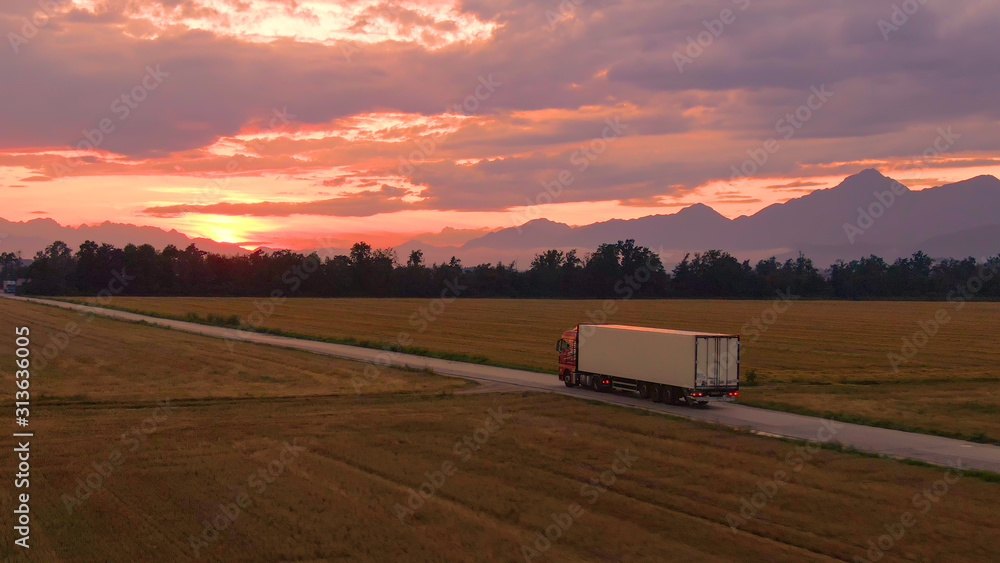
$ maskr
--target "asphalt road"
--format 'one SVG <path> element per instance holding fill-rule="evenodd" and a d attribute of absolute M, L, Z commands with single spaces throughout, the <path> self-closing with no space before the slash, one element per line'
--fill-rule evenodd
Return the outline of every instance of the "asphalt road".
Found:
<path fill-rule="evenodd" d="M 132 313 L 57 301 L 9 296 L 5 298 L 32 301 L 131 322 L 141 321 L 178 330 L 226 339 L 278 346 L 367 362 L 430 369 L 438 373 L 480 381 L 497 383 L 633 407 L 750 430 L 762 434 L 819 442 L 836 441 L 863 451 L 901 458 L 907 458 L 942 465 L 985 470 L 1000 473 L 1000 447 L 934 436 L 831 421 L 819 418 L 755 408 L 732 403 L 714 403 L 706 409 L 658 404 L 623 393 L 602 393 L 576 388 L 568 388 L 553 375 L 431 358 L 352 346 L 284 337 L 146 316 Z"/>

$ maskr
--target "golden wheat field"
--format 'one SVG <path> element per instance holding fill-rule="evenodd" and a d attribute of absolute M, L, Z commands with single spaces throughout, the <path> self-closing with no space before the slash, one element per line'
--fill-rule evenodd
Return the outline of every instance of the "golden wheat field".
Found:
<path fill-rule="evenodd" d="M 447 353 L 482 356 L 494 363 L 554 371 L 556 360 L 554 345 L 562 331 L 583 322 L 603 322 L 742 334 L 741 364 L 745 382 L 750 369 L 757 373 L 758 387 L 743 386 L 742 401 L 751 404 L 900 428 L 996 442 L 1000 432 L 1000 303 L 878 302 L 663 300 L 600 301 L 487 299 L 442 301 L 415 299 L 289 299 L 270 308 L 267 299 L 231 298 L 115 298 L 111 306 L 181 318 L 193 313 L 202 317 L 235 315 L 263 327 L 309 336 L 397 342 L 401 332 L 412 337 L 414 346 Z M 904 340 L 921 331 L 933 332 L 908 360 L 894 372 L 889 353 L 903 355 Z M 935 333 L 930 322 L 944 314 L 948 316 Z M 614 312 L 602 315 L 609 303 Z"/>
<path fill-rule="evenodd" d="M 72 322 L 82 323 L 57 356 L 33 376 L 31 560 L 116 561 L 436 560 L 491 561 L 611 561 L 714 560 L 805 561 L 864 558 L 888 528 L 905 532 L 879 555 L 883 561 L 981 561 L 997 559 L 995 508 L 1000 501 L 1000 484 L 943 470 L 804 446 L 699 423 L 557 396 L 521 392 L 476 393 L 474 384 L 423 372 L 386 369 L 358 395 L 352 381 L 366 366 L 323 356 L 243 343 L 229 352 L 220 340 L 153 327 L 95 318 L 40 305 L 0 300 L 0 334 L 14 335 L 14 326 L 29 326 L 37 349 Z M 0 346 L 0 376 L 6 389 L 14 387 L 12 346 Z M 11 551 L 11 528 L 5 526 L 0 558 L 26 561 Z M 12 495 L 3 495 L 0 510 L 12 513 Z M 8 436 L 0 447 L 13 447 Z"/>

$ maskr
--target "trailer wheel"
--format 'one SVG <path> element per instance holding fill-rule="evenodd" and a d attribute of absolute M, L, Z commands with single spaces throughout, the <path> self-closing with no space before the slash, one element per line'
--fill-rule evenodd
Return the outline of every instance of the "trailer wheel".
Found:
<path fill-rule="evenodd" d="M 652 401 L 658 403 L 662 402 L 662 389 L 660 385 L 654 384 L 651 389 L 651 395 Z"/>
<path fill-rule="evenodd" d="M 662 394 L 663 402 L 669 405 L 674 405 L 677 401 L 676 394 L 672 386 L 663 386 L 663 390 Z"/>
<path fill-rule="evenodd" d="M 637 388 L 639 396 L 643 399 L 649 399 L 651 394 L 650 392 L 649 385 L 645 383 L 639 383 Z"/>

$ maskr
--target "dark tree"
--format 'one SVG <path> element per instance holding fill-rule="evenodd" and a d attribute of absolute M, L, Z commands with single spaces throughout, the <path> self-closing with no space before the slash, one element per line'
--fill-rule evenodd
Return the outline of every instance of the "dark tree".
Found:
<path fill-rule="evenodd" d="M 822 274 L 804 254 L 782 262 L 773 256 L 752 266 L 719 249 L 684 256 L 668 275 L 658 254 L 630 239 L 602 245 L 581 260 L 575 250 L 550 249 L 536 255 L 526 271 L 518 270 L 515 263 L 480 264 L 468 269 L 454 256 L 447 263 L 426 265 L 421 250 L 411 250 L 405 265 L 399 265 L 393 249 L 376 249 L 360 241 L 346 254 L 326 258 L 286 250 L 267 253 L 261 250 L 235 256 L 206 253 L 192 244 L 182 251 L 171 245 L 158 252 L 148 244 L 117 247 L 86 240 L 75 253 L 59 240 L 45 248 L 27 266 L 18 253 L 0 253 L 0 270 L 4 279 L 27 278 L 23 292 L 44 295 L 97 295 L 106 290 L 127 295 L 388 297 L 455 297 L 658 298 L 669 297 L 774 299 L 776 292 L 789 292 L 797 298 L 890 299 L 1000 299 L 1000 255 L 981 262 L 973 258 L 934 260 L 922 251 L 888 264 L 876 255 L 849 262 L 838 261 Z"/>

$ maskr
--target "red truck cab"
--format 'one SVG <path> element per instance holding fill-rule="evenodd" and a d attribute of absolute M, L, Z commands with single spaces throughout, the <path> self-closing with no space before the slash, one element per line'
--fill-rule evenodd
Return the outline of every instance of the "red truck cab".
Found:
<path fill-rule="evenodd" d="M 559 353 L 558 367 L 559 379 L 565 382 L 567 386 L 572 386 L 577 382 L 573 381 L 575 372 L 577 371 L 577 336 L 578 330 L 576 328 L 564 331 L 556 346 Z"/>

